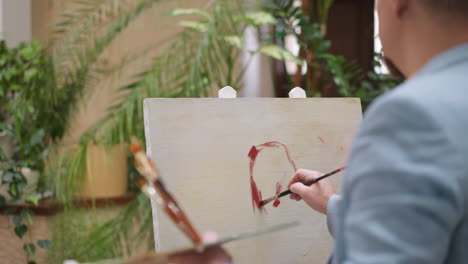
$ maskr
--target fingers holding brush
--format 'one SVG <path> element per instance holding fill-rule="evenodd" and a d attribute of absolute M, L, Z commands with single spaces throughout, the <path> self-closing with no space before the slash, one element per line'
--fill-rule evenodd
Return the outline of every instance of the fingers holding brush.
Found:
<path fill-rule="evenodd" d="M 315 171 L 303 169 L 298 169 L 288 184 L 288 188 L 290 189 L 292 184 L 297 183 L 303 183 L 317 178 L 321 176 L 323 174 L 322 173 Z M 293 193 L 290 194 L 290 199 L 292 199 L 298 201 L 302 200 L 301 196 L 293 192 Z"/>
<path fill-rule="evenodd" d="M 323 214 L 326 214 L 326 210 L 328 203 L 329 198 L 336 193 L 334 188 L 329 178 L 326 178 L 320 181 L 315 184 L 308 186 L 304 184 L 305 182 L 319 178 L 323 174 L 319 172 L 310 170 L 302 169 L 298 169 L 288 185 L 289 188 L 293 194 L 290 195 L 290 198 L 298 201 L 302 199 L 313 209 Z"/>

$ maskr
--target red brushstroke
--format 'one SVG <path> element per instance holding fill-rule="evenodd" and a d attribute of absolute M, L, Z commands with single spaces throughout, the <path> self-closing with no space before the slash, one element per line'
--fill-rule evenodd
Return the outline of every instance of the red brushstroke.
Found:
<path fill-rule="evenodd" d="M 342 171 L 348 168 L 346 167 L 348 166 L 343 166 L 345 167 L 342 167 L 332 172 L 333 173 L 337 173 Z"/>
<path fill-rule="evenodd" d="M 260 190 L 259 190 L 253 177 L 253 170 L 257 156 L 259 152 L 259 150 L 255 147 L 257 146 L 252 146 L 248 154 L 248 156 L 250 160 L 250 182 L 251 188 L 252 204 L 254 212 L 255 212 L 255 208 L 257 208 L 264 211 L 265 209 L 261 207 L 259 203 L 262 199 L 262 195 Z"/>
<path fill-rule="evenodd" d="M 253 211 L 255 212 L 256 208 L 263 212 L 267 212 L 263 206 L 260 206 L 260 201 L 262 201 L 262 194 L 255 181 L 253 175 L 253 170 L 255 165 L 256 159 L 261 151 L 266 148 L 271 148 L 282 147 L 286 154 L 288 160 L 292 166 L 295 172 L 297 168 L 294 162 L 291 158 L 290 153 L 286 145 L 282 143 L 275 141 L 271 141 L 260 145 L 252 146 L 248 154 L 250 161 L 249 167 L 250 173 L 250 180 L 252 201 Z M 277 182 L 276 190 L 278 195 L 281 190 L 281 185 Z M 274 205 L 276 208 L 280 204 L 279 200 L 275 200 Z"/>
<path fill-rule="evenodd" d="M 319 141 L 323 144 L 326 144 L 324 140 L 321 136 L 319 136 L 317 137 Z"/>
<path fill-rule="evenodd" d="M 278 181 L 276 185 L 276 190 L 275 195 L 277 195 L 281 193 L 282 186 Z M 280 201 L 279 198 L 275 200 L 273 204 L 274 207 L 278 207 L 280 205 Z"/>

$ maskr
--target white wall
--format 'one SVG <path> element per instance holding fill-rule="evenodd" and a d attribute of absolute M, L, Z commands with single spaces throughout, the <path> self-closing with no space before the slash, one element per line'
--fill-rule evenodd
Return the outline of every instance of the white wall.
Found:
<path fill-rule="evenodd" d="M 0 40 L 3 40 L 4 39 L 3 28 L 3 0 L 0 0 Z"/>
<path fill-rule="evenodd" d="M 381 52 L 382 48 L 381 39 L 380 41 L 379 32 L 379 21 L 377 12 L 374 12 L 374 33 L 375 37 L 374 42 L 374 51 L 377 53 Z M 375 71 L 378 73 L 383 74 L 389 74 L 389 71 L 386 65 L 382 65 L 382 67 L 375 67 Z"/>
<path fill-rule="evenodd" d="M 272 60 L 265 55 L 257 54 L 253 56 L 253 57 L 243 77 L 243 82 L 244 86 L 241 92 L 241 97 L 274 97 L 274 92 L 272 70 Z M 257 50 L 260 46 L 258 39 L 258 31 L 251 27 L 246 30 L 244 34 L 244 39 L 245 45 L 243 55 L 243 64 L 245 66 L 251 56 L 249 52 Z"/>
<path fill-rule="evenodd" d="M 27 41 L 31 40 L 32 31 L 31 6 L 31 0 L 0 0 L 0 32 L 2 32 L 0 39 L 6 39 L 8 46 L 12 47 L 16 46 L 19 42 L 23 41 Z"/>

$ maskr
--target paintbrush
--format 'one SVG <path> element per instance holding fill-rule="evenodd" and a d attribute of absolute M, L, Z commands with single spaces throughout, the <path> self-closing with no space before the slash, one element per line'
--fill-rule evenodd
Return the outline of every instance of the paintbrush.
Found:
<path fill-rule="evenodd" d="M 309 186 L 318 182 L 321 180 L 331 176 L 339 172 L 344 170 L 347 167 L 342 167 L 331 172 L 323 175 L 315 179 L 308 181 L 305 182 L 304 185 Z M 258 207 L 261 207 L 281 197 L 288 195 L 292 193 L 290 189 L 287 190 L 282 192 L 267 199 L 263 200 L 259 202 Z"/>

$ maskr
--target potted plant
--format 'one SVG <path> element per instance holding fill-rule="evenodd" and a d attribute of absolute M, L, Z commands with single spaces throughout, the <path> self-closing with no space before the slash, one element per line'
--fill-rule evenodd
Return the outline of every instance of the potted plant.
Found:
<path fill-rule="evenodd" d="M 46 78 L 47 61 L 44 55 L 44 49 L 39 43 L 34 41 L 20 44 L 17 48 L 8 48 L 4 41 L 0 41 L 0 103 L 0 165 L 0 175 L 1 179 L 0 190 L 0 204 L 16 205 L 20 208 L 26 208 L 30 205 L 37 205 L 41 196 L 38 191 L 38 186 L 40 179 L 40 173 L 44 170 L 45 160 L 48 155 L 51 144 L 47 129 L 43 127 L 44 109 L 41 98 L 46 95 L 36 92 L 36 88 L 44 85 Z M 16 210 L 16 214 L 12 218 L 14 225 L 14 232 L 19 238 L 23 238 L 27 231 L 32 228 L 32 222 L 33 212 L 28 208 L 21 211 Z M 36 245 L 45 248 L 50 247 L 50 241 L 42 240 L 34 242 L 30 239 L 22 246 L 28 257 L 28 263 L 33 263 Z"/>
<path fill-rule="evenodd" d="M 22 43 L 18 47 L 9 49 L 4 41 L 0 41 L 0 65 L 2 69 L 0 73 L 0 136 L 4 143 L 0 150 L 0 170 L 2 174 L 2 188 L 0 188 L 4 200 L 10 199 L 14 202 L 25 201 L 31 198 L 30 195 L 35 195 L 39 174 L 44 167 L 44 161 L 48 154 L 48 145 L 46 131 L 41 125 L 39 106 L 36 99 L 41 95 L 34 93 L 34 89 L 43 82 L 46 76 L 44 69 L 45 60 L 43 54 L 43 47 L 37 42 Z M 8 192 L 4 193 L 7 187 Z"/>

